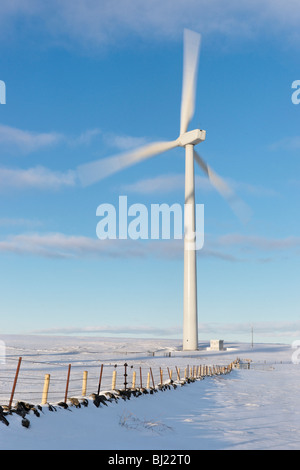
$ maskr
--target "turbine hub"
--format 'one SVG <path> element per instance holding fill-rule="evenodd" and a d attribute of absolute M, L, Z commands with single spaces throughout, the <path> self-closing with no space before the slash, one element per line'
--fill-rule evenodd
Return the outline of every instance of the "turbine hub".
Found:
<path fill-rule="evenodd" d="M 182 147 L 184 147 L 189 144 L 196 145 L 201 142 L 205 140 L 206 136 L 206 131 L 197 129 L 185 133 L 179 136 L 178 141 L 178 145 Z"/>

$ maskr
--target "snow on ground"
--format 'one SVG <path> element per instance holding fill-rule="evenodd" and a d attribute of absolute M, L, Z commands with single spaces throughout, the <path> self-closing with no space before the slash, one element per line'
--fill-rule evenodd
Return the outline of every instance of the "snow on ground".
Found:
<path fill-rule="evenodd" d="M 26 336 L 5 336 L 0 338 L 5 343 L 5 360 L 0 366 L 0 404 L 7 404 L 18 357 L 22 355 L 22 362 L 14 400 L 26 400 L 35 404 L 40 403 L 44 373 L 51 373 L 51 382 L 61 386 L 61 398 L 49 395 L 49 402 L 54 404 L 63 400 L 67 364 L 72 363 L 70 387 L 81 377 L 83 369 L 89 371 L 90 391 L 96 392 L 100 363 L 104 364 L 105 387 L 109 390 L 110 376 L 115 364 L 121 381 L 124 362 L 128 363 L 129 373 L 142 367 L 143 373 L 151 367 L 154 371 L 157 384 L 159 367 L 166 371 L 167 367 L 175 373 L 175 364 L 183 372 L 185 365 L 212 364 L 226 365 L 238 358 L 252 360 L 250 369 L 235 369 L 229 374 L 210 377 L 173 389 L 117 401 L 98 408 L 89 399 L 89 406 L 78 408 L 71 406 L 66 410 L 57 406 L 53 412 L 45 404 L 39 417 L 29 412 L 30 427 L 26 428 L 21 425 L 22 418 L 14 413 L 8 417 L 9 427 L 0 422 L 0 449 L 79 449 L 134 450 L 144 449 L 165 450 L 222 449 L 300 449 L 300 365 L 292 362 L 293 349 L 289 345 L 271 344 L 258 344 L 252 347 L 246 344 L 225 344 L 228 350 L 218 352 L 205 350 L 208 344 L 202 342 L 198 352 L 184 352 L 180 350 L 180 342 L 176 340 L 150 340 L 94 338 Z"/>

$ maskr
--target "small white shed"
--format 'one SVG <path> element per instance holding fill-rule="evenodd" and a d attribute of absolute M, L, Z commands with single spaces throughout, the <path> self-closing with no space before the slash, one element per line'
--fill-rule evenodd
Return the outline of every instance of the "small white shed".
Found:
<path fill-rule="evenodd" d="M 224 349 L 224 340 L 219 340 L 213 339 L 215 340 L 210 340 L 210 348 L 208 349 L 218 351 L 223 351 Z"/>

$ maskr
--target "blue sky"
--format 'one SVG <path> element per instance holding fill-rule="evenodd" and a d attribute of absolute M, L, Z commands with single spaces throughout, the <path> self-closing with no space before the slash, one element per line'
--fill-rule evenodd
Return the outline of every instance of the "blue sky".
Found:
<path fill-rule="evenodd" d="M 292 1 L 229 2 L 184 0 L 142 2 L 137 1 L 43 2 L 29 0 L 25 2 L 2 2 L 0 25 L 0 79 L 6 83 L 6 105 L 0 105 L 0 237 L 1 333 L 35 333 L 160 336 L 181 338 L 183 294 L 183 251 L 173 240 L 152 242 L 117 241 L 104 245 L 96 236 L 96 208 L 103 203 L 118 204 L 119 195 L 127 195 L 129 204 L 184 203 L 184 151 L 179 148 L 135 166 L 87 188 L 78 185 L 76 175 L 77 165 L 128 150 L 151 141 L 177 139 L 179 130 L 182 71 L 183 28 L 189 28 L 202 34 L 195 115 L 189 128 L 205 128 L 208 138 L 197 147 L 204 159 L 225 178 L 251 210 L 251 219 L 245 225 L 235 216 L 226 202 L 211 188 L 200 169 L 196 169 L 197 203 L 205 205 L 205 246 L 198 254 L 198 293 L 199 339 L 221 338 L 227 340 L 250 341 L 252 324 L 256 341 L 292 341 L 300 338 L 299 283 L 300 227 L 299 221 L 300 169 L 300 106 L 292 103 L 292 82 L 300 78 L 298 55 L 300 7 Z"/>

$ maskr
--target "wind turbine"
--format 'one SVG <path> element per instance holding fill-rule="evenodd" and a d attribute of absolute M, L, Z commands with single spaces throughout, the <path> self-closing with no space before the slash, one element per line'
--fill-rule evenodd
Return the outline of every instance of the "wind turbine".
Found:
<path fill-rule="evenodd" d="M 195 240 L 195 194 L 194 171 L 194 160 L 198 164 L 209 179 L 211 183 L 231 205 L 235 205 L 236 201 L 234 193 L 225 181 L 213 171 L 195 150 L 195 146 L 206 139 L 206 131 L 198 129 L 188 131 L 189 124 L 194 115 L 197 75 L 201 35 L 195 32 L 185 29 L 184 34 L 183 69 L 183 77 L 180 122 L 180 135 L 176 140 L 151 143 L 132 151 L 81 165 L 76 169 L 81 185 L 86 186 L 97 182 L 113 174 L 130 166 L 179 146 L 185 148 L 185 204 L 184 227 L 184 308 L 183 331 L 183 350 L 198 350 L 197 285 L 197 274 Z"/>

